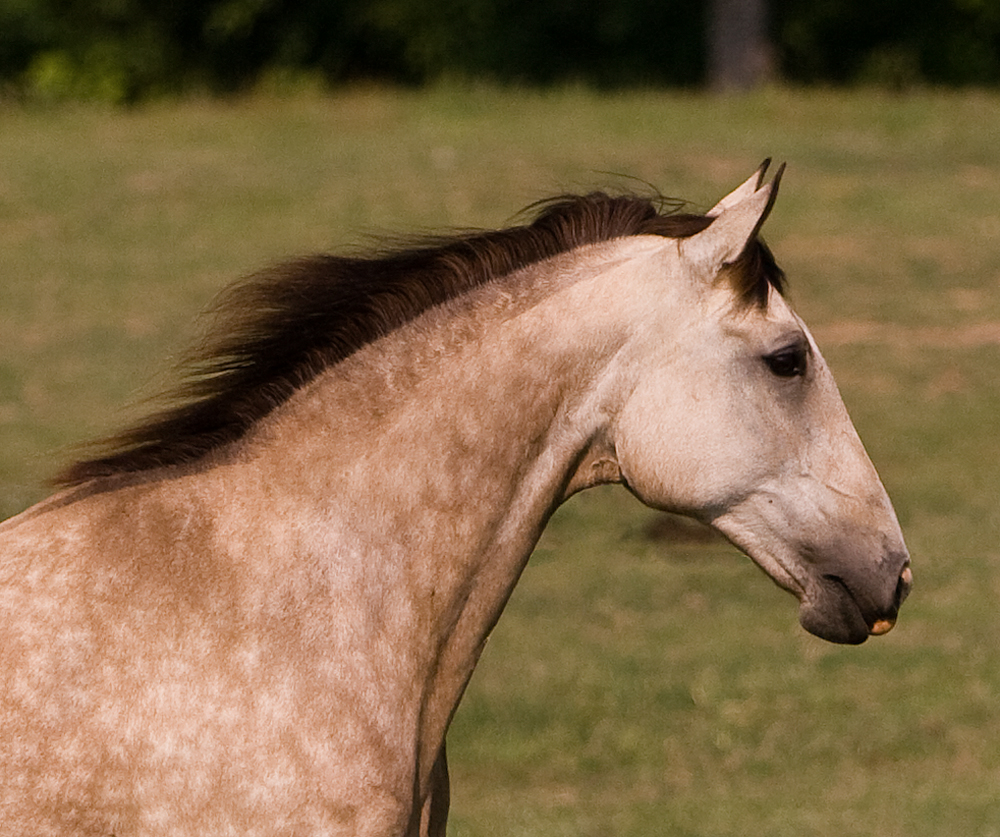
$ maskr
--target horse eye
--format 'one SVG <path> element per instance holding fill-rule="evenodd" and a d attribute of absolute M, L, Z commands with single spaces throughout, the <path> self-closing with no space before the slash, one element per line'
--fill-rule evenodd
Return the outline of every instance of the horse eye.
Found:
<path fill-rule="evenodd" d="M 807 353 L 804 347 L 791 347 L 778 351 L 763 358 L 769 369 L 776 376 L 785 378 L 798 377 L 805 375 L 807 367 Z"/>

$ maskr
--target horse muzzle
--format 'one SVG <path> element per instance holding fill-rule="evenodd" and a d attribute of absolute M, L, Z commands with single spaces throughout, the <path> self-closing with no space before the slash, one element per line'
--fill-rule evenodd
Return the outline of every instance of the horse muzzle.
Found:
<path fill-rule="evenodd" d="M 803 629 L 828 641 L 847 644 L 860 644 L 870 636 L 882 636 L 894 628 L 900 607 L 912 588 L 913 578 L 908 556 L 904 555 L 892 561 L 898 569 L 891 577 L 892 584 L 876 584 L 871 578 L 855 579 L 830 573 L 822 575 L 802 599 L 799 617 Z"/>

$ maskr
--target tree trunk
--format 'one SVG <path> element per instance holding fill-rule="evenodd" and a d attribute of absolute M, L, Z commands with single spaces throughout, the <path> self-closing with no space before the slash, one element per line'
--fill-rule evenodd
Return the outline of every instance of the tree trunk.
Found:
<path fill-rule="evenodd" d="M 745 91 L 755 87 L 767 79 L 771 68 L 770 50 L 767 35 L 767 0 L 711 0 L 708 30 L 708 62 L 709 84 L 712 89 L 722 91 Z"/>

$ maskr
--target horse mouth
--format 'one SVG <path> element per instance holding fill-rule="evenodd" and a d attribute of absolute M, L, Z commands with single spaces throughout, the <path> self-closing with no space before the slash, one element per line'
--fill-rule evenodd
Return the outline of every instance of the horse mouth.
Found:
<path fill-rule="evenodd" d="M 859 644 L 865 642 L 869 636 L 881 636 L 891 631 L 895 624 L 899 607 L 908 594 L 912 583 L 912 573 L 907 565 L 900 574 L 891 606 L 886 609 L 876 608 L 854 593 L 848 583 L 841 577 L 834 575 L 824 575 L 819 581 L 811 594 L 803 599 L 800 609 L 800 623 L 804 629 L 825 640 L 843 644 Z"/>

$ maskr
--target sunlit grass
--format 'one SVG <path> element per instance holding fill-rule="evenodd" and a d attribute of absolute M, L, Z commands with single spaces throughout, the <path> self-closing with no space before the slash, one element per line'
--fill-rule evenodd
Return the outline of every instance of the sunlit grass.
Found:
<path fill-rule="evenodd" d="M 457 835 L 868 835 L 1000 834 L 1000 616 L 1000 421 L 1000 97 L 974 93 L 888 97 L 873 93 L 769 91 L 744 99 L 646 92 L 607 97 L 576 88 L 545 93 L 451 88 L 419 93 L 360 88 L 329 97 L 262 95 L 232 102 L 166 102 L 124 112 L 79 108 L 3 112 L 0 140 L 0 511 L 11 515 L 45 493 L 41 483 L 70 445 L 113 429 L 195 331 L 195 314 L 227 281 L 286 255 L 363 244 L 368 234 L 504 224 L 531 201 L 565 190 L 654 187 L 705 208 L 769 156 L 790 163 L 779 201 L 765 233 L 791 280 L 792 300 L 818 334 L 854 419 L 894 499 L 914 556 L 916 587 L 895 633 L 857 648 L 836 648 L 800 632 L 793 601 L 722 541 L 650 539 L 650 514 L 623 491 L 600 491 L 576 497 L 552 522 L 484 656 L 452 730 L 453 824 Z"/>

